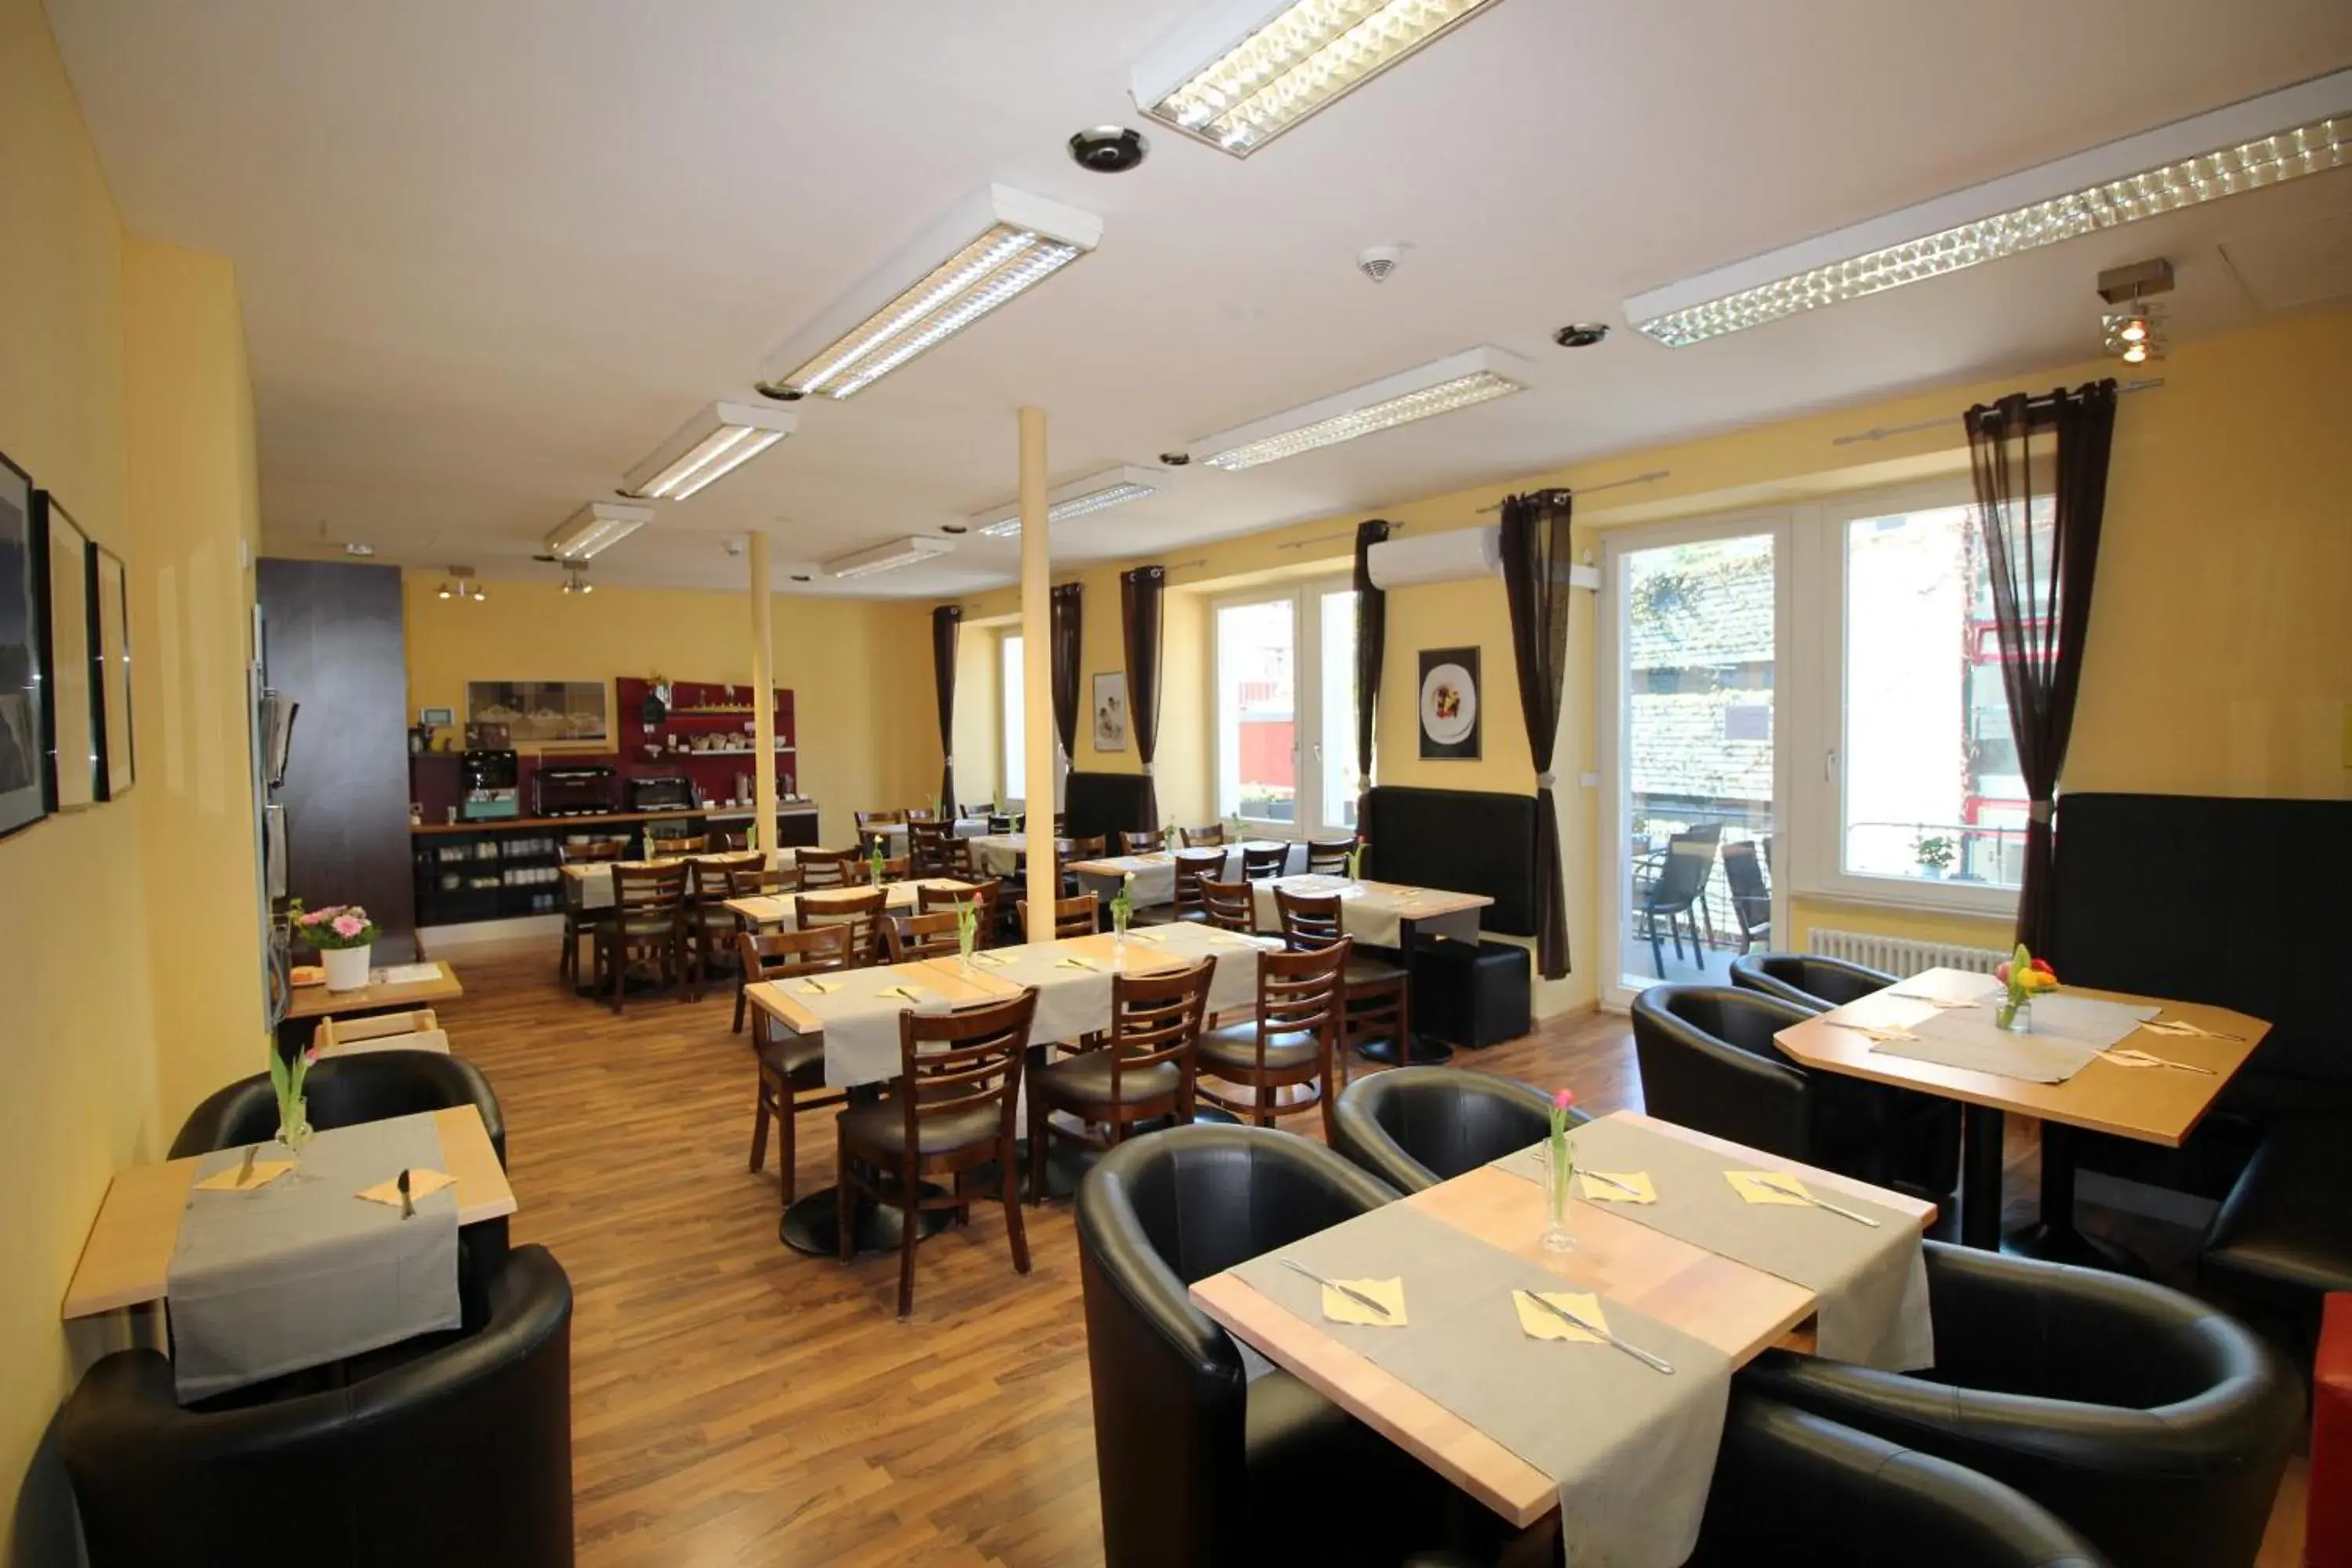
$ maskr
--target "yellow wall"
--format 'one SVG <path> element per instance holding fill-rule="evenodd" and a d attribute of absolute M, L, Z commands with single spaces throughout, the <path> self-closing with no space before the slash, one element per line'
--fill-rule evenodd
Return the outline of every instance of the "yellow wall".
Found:
<path fill-rule="evenodd" d="M 9 1092 L 0 1100 L 0 1473 L 8 1482 L 0 1557 L 26 1563 L 72 1561 L 71 1502 L 52 1455 L 35 1458 L 44 1431 L 81 1363 L 121 1336 L 119 1321 L 61 1328 L 58 1305 L 112 1171 L 156 1155 L 194 1097 L 261 1065 L 253 861 L 240 700 L 247 584 L 237 543 L 255 529 L 249 404 L 234 279 L 224 263 L 127 241 L 37 0 L 0 0 L 0 210 L 9 214 L 10 243 L 0 247 L 0 448 L 60 498 L 91 538 L 124 558 L 131 583 L 138 785 L 127 798 L 39 823 L 0 843 L 0 975 Z M 184 668 L 173 673 L 159 592 L 167 568 L 177 572 Z"/>
<path fill-rule="evenodd" d="M 959 804 L 993 803 L 999 798 L 1001 777 L 1000 700 L 1001 675 L 1000 628 L 966 623 L 959 632 L 954 721 L 956 777 Z"/>
<path fill-rule="evenodd" d="M 403 577 L 410 710 L 440 705 L 463 715 L 467 680 L 605 680 L 658 673 L 677 681 L 746 684 L 751 677 L 749 598 L 740 594 L 600 586 L 592 595 L 564 595 L 552 582 L 489 582 L 484 603 L 441 601 L 436 574 L 413 571 Z M 819 803 L 824 841 L 842 845 L 855 839 L 853 811 L 929 803 L 937 795 L 940 763 L 928 605 L 778 595 L 772 607 L 776 683 L 795 694 L 796 788 Z"/>

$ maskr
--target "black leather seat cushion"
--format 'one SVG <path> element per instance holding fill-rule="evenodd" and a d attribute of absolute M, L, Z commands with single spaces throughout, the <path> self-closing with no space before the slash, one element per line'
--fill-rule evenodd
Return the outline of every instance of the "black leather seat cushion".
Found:
<path fill-rule="evenodd" d="M 1251 1020 L 1202 1032 L 1198 1052 L 1202 1070 L 1213 1072 L 1218 1065 L 1254 1069 L 1257 1063 L 1257 1022 Z M 1293 1032 L 1270 1034 L 1265 1051 L 1265 1066 L 1270 1069 L 1293 1069 L 1313 1065 L 1320 1060 L 1321 1042 L 1316 1035 Z"/>
<path fill-rule="evenodd" d="M 1059 1100 L 1103 1106 L 1111 1101 L 1111 1052 L 1108 1047 L 1086 1051 L 1053 1063 L 1036 1072 L 1032 1081 L 1032 1093 L 1044 1087 Z M 1174 1094 L 1181 1085 L 1181 1072 L 1174 1063 L 1162 1062 L 1139 1068 L 1125 1067 L 1118 1076 L 1120 1100 L 1130 1103 Z"/>
<path fill-rule="evenodd" d="M 1342 1091 L 1335 1106 L 1333 1146 L 1359 1166 L 1406 1193 L 1422 1190 L 1545 1139 L 1549 1130 L 1550 1100 L 1542 1090 L 1513 1080 L 1461 1068 L 1409 1066 L 1358 1078 Z M 1571 1110 L 1571 1122 L 1580 1125 L 1590 1118 Z"/>
<path fill-rule="evenodd" d="M 2200 1268 L 2210 1279 L 2274 1303 L 2315 1315 L 2326 1292 L 2352 1290 L 2352 1122 L 2330 1118 L 2281 1121 L 2265 1140 L 2208 1229 Z"/>
<path fill-rule="evenodd" d="M 1002 1106 L 992 1101 L 946 1112 L 918 1117 L 916 1134 L 920 1154 L 960 1152 L 992 1142 L 1000 1136 L 1003 1120 Z M 902 1105 L 893 1097 L 850 1106 L 838 1117 L 839 1137 L 859 1150 L 894 1157 L 904 1155 L 906 1142 Z"/>
<path fill-rule="evenodd" d="M 322 1058 L 312 1065 L 304 1081 L 308 1119 L 320 1131 L 475 1104 L 502 1166 L 506 1159 L 506 1134 L 499 1100 L 482 1073 L 462 1057 L 431 1051 L 385 1050 Z M 191 1112 L 169 1149 L 173 1159 L 266 1141 L 274 1135 L 278 1120 L 275 1091 L 266 1072 L 228 1085 L 208 1097 Z"/>
<path fill-rule="evenodd" d="M 1344 982 L 1350 988 L 1365 985 L 1390 985 L 1402 983 L 1406 978 L 1406 972 L 1400 964 L 1377 959 L 1359 959 L 1351 956 L 1344 973 Z"/>
<path fill-rule="evenodd" d="M 820 1087 L 823 1080 L 824 1049 L 821 1038 L 810 1038 L 790 1034 L 772 1037 L 758 1048 L 759 1058 L 772 1072 L 793 1080 L 796 1087 Z"/>

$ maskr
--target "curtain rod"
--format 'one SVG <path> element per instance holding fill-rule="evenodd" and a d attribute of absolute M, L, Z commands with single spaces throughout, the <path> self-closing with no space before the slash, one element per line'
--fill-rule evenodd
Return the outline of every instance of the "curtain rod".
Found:
<path fill-rule="evenodd" d="M 1958 416 L 1943 416 L 1895 426 L 1882 426 L 1835 437 L 1832 441 L 1833 447 L 1875 441 L 1897 436 L 1946 427 Z M 2164 378 L 2155 377 L 2123 383 L 2117 386 L 2118 395 L 2161 388 L 2166 384 Z M 2047 406 L 2049 400 L 2047 395 L 2028 400 L 2031 406 Z"/>
<path fill-rule="evenodd" d="M 1279 551 L 1295 551 L 1316 544 L 1339 541 L 1351 541 L 1356 537 L 1353 530 L 1343 532 L 1336 532 L 1297 541 L 1286 542 L 1277 544 L 1275 548 Z M 1390 525 L 1392 532 L 1402 532 L 1408 525 L 1391 521 Z"/>
<path fill-rule="evenodd" d="M 1660 469 L 1647 471 L 1621 479 L 1601 484 L 1579 487 L 1553 487 L 1567 489 L 1568 493 L 1578 498 L 1587 495 L 1633 485 L 1656 482 L 1669 477 L 1671 470 Z M 1499 511 L 1503 502 L 1498 502 L 1476 510 L 1482 514 Z"/>

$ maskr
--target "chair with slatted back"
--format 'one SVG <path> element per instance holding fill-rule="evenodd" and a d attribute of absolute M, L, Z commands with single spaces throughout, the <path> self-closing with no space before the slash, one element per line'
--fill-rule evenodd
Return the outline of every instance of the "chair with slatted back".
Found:
<path fill-rule="evenodd" d="M 909 826 L 918 822 L 934 822 L 939 820 L 935 808 L 931 806 L 912 806 L 905 809 L 901 815 L 903 819 Z"/>
<path fill-rule="evenodd" d="M 902 1213 L 898 1317 L 911 1313 L 920 1212 L 945 1209 L 968 1212 L 973 1195 L 961 1190 L 963 1175 L 993 1163 L 1014 1267 L 1024 1276 L 1031 1270 L 1018 1190 L 1016 1107 L 1036 999 L 1034 988 L 1002 1003 L 946 1014 L 900 1014 L 901 1071 L 883 1098 L 846 1109 L 838 1116 L 838 1213 L 854 1215 L 860 1194 Z M 842 1262 L 855 1256 L 856 1226 L 839 1226 Z M 928 1194 L 927 1178 L 950 1177 L 949 1192 Z"/>
<path fill-rule="evenodd" d="M 722 963 L 731 963 L 734 956 L 733 938 L 741 926 L 740 919 L 725 905 L 734 895 L 732 875 L 738 868 L 760 869 L 761 858 L 755 851 L 741 858 L 702 858 L 689 861 L 688 902 L 686 913 L 688 939 L 696 946 L 698 974 L 706 977 L 719 971 Z"/>
<path fill-rule="evenodd" d="M 595 978 L 599 989 L 609 981 L 613 1011 L 622 1013 L 627 973 L 633 956 L 656 964 L 660 977 L 669 984 L 690 983 L 698 970 L 689 942 L 686 916 L 688 868 L 685 863 L 641 866 L 615 863 L 611 869 L 614 889 L 612 917 L 599 933 Z M 680 985 L 679 1000 L 687 999 L 687 987 Z"/>
<path fill-rule="evenodd" d="M 801 875 L 801 885 L 803 890 L 816 890 L 845 888 L 851 885 L 855 864 L 858 858 L 857 852 L 850 849 L 835 850 L 803 848 L 797 852 L 796 864 Z"/>
<path fill-rule="evenodd" d="M 700 835 L 665 837 L 649 838 L 648 845 L 649 851 L 657 858 L 672 858 L 704 853 L 709 849 L 709 839 L 707 834 Z"/>
<path fill-rule="evenodd" d="M 884 923 L 887 961 L 893 964 L 940 957 L 956 957 L 959 953 L 958 918 L 953 910 L 931 913 L 887 915 Z"/>
<path fill-rule="evenodd" d="M 1017 817 L 1014 814 L 995 812 L 992 810 L 987 818 L 989 835 L 996 836 L 1008 835 L 1017 830 Z"/>
<path fill-rule="evenodd" d="M 1135 856 L 1155 853 L 1162 847 L 1160 835 L 1154 831 L 1122 830 L 1118 836 L 1120 852 L 1125 855 Z"/>
<path fill-rule="evenodd" d="M 1031 942 L 1055 941 L 1097 934 L 1100 901 L 1088 893 L 1078 898 L 1055 900 L 1053 905 L 1053 926 L 1050 934 L 1040 935 L 1031 921 L 1029 900 L 1024 899 L 1017 900 L 1017 910 L 1022 927 Z"/>
<path fill-rule="evenodd" d="M 965 904 L 977 902 L 980 906 L 975 948 L 987 949 L 995 944 L 1003 885 L 998 879 L 983 879 L 971 881 L 962 888 L 928 887 L 918 888 L 918 911 L 923 914 L 952 911 Z"/>
<path fill-rule="evenodd" d="M 947 847 L 951 839 L 949 825 L 924 819 L 908 821 L 908 860 L 912 875 L 923 878 L 950 876 Z"/>
<path fill-rule="evenodd" d="M 1192 847 L 1223 847 L 1226 842 L 1225 829 L 1222 824 L 1212 824 L 1200 826 L 1188 826 L 1181 829 L 1181 836 L 1184 846 Z"/>
<path fill-rule="evenodd" d="M 1247 881 L 1228 882 L 1202 875 L 1195 879 L 1206 921 L 1220 928 L 1244 933 L 1254 933 L 1256 929 L 1254 887 Z"/>
<path fill-rule="evenodd" d="M 727 898 L 731 900 L 772 897 L 798 890 L 799 883 L 797 868 L 767 868 L 756 860 L 727 864 Z M 730 1032 L 740 1033 L 744 1027 L 745 1004 L 744 987 L 750 979 L 739 963 L 735 982 L 733 1018 Z M 740 916 L 736 917 L 736 935 L 750 929 L 749 922 Z"/>
<path fill-rule="evenodd" d="M 586 902 L 588 883 L 583 879 L 564 876 L 562 892 L 563 947 L 559 962 L 559 980 L 577 984 L 580 943 L 583 937 L 590 938 L 592 948 L 611 914 L 610 906 L 591 909 Z M 558 853 L 561 865 L 608 863 L 619 859 L 625 848 L 625 840 L 606 839 L 562 845 Z"/>
<path fill-rule="evenodd" d="M 942 845 L 942 868 L 940 875 L 949 879 L 968 882 L 985 879 L 974 859 L 971 839 L 959 837 L 949 837 Z"/>
<path fill-rule="evenodd" d="M 1285 874 L 1290 847 L 1286 843 L 1266 846 L 1244 846 L 1243 850 L 1243 873 L 1244 880 L 1254 883 L 1276 879 Z"/>
<path fill-rule="evenodd" d="M 715 835 L 716 843 L 715 847 L 720 852 L 737 852 L 748 850 L 750 847 L 748 831 L 737 832 L 721 832 Z"/>
<path fill-rule="evenodd" d="M 1035 1068 L 1028 1084 L 1029 1202 L 1043 1202 L 1050 1141 L 1056 1137 L 1096 1151 L 1123 1142 L 1137 1122 L 1172 1116 L 1181 1123 L 1192 1119 L 1197 1070 L 1196 1053 L 1216 960 L 1208 958 L 1184 970 L 1149 976 L 1119 973 L 1113 979 L 1111 1030 L 1102 1046 Z M 1076 1119 L 1076 1129 L 1051 1121 L 1056 1110 Z M 1099 1139 L 1090 1130 L 1104 1129 Z"/>
<path fill-rule="evenodd" d="M 1065 862 L 1104 858 L 1110 853 L 1107 836 L 1069 838 L 1061 857 Z"/>
<path fill-rule="evenodd" d="M 1261 952 L 1258 961 L 1256 1017 L 1202 1032 L 1198 1056 L 1200 1075 L 1249 1093 L 1244 1098 L 1203 1086 L 1196 1089 L 1197 1098 L 1262 1126 L 1274 1126 L 1277 1117 L 1320 1107 L 1326 1141 L 1333 1130 L 1334 1076 L 1345 1018 L 1345 974 L 1353 940 L 1343 936 L 1332 946 L 1307 952 Z M 1278 1104 L 1277 1094 L 1292 1088 L 1312 1091 Z"/>
<path fill-rule="evenodd" d="M 758 1066 L 755 1125 L 749 1166 L 754 1173 L 763 1168 L 771 1120 L 778 1123 L 782 1205 L 789 1207 L 795 1194 L 796 1114 L 846 1103 L 845 1090 L 824 1089 L 822 1037 L 803 1037 L 778 1026 L 764 1010 L 753 1008 L 751 1042 Z M 775 982 L 844 969 L 849 963 L 847 926 L 831 925 L 779 932 L 738 932 L 736 943 L 740 966 L 749 984 Z"/>
<path fill-rule="evenodd" d="M 887 894 L 884 889 L 855 889 L 802 895 L 797 904 L 796 923 L 803 929 L 837 924 L 851 928 L 849 960 L 850 967 L 864 967 L 880 963 L 884 942 L 882 928 Z"/>
<path fill-rule="evenodd" d="M 911 873 L 910 857 L 886 858 L 881 863 L 880 882 L 876 881 L 875 864 L 871 857 L 862 857 L 850 867 L 851 886 L 877 887 L 908 879 Z"/>
<path fill-rule="evenodd" d="M 1053 829 L 1056 838 L 1065 837 L 1068 836 L 1067 815 L 1065 811 L 1055 811 L 1053 815 Z"/>
<path fill-rule="evenodd" d="M 871 830 L 887 826 L 903 825 L 907 820 L 907 814 L 900 810 L 873 810 L 854 812 L 855 824 L 861 836 L 868 834 Z"/>
<path fill-rule="evenodd" d="M 1353 836 L 1324 839 L 1308 838 L 1306 847 L 1306 872 L 1311 875 L 1346 875 L 1348 858 L 1357 847 L 1358 839 Z"/>
<path fill-rule="evenodd" d="M 1351 957 L 1346 972 L 1344 1039 L 1360 1051 L 1369 1040 L 1388 1040 L 1396 1047 L 1402 1060 L 1409 1037 L 1410 984 L 1406 968 L 1366 951 Z M 1332 947 L 1344 937 L 1342 900 L 1337 895 L 1301 894 L 1278 886 L 1273 890 L 1282 935 L 1291 951 L 1318 951 Z"/>
<path fill-rule="evenodd" d="M 1183 847 L 1173 852 L 1172 899 L 1171 919 L 1181 921 L 1207 921 L 1208 916 L 1200 883 L 1202 879 L 1222 879 L 1227 860 L 1227 853 L 1223 847 Z"/>

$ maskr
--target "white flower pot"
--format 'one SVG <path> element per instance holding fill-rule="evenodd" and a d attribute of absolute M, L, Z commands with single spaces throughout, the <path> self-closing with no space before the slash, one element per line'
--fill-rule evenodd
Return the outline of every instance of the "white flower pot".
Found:
<path fill-rule="evenodd" d="M 372 945 L 349 948 L 322 950 L 321 956 L 326 973 L 326 987 L 331 992 L 347 992 L 365 988 L 369 983 Z"/>

